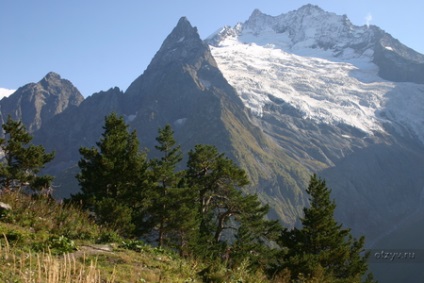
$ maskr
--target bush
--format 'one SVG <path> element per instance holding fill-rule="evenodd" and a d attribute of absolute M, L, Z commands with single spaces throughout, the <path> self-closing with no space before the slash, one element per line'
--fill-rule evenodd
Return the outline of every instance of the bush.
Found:
<path fill-rule="evenodd" d="M 64 236 L 50 236 L 46 241 L 42 242 L 34 242 L 32 245 L 32 250 L 39 252 L 48 252 L 54 255 L 59 255 L 69 253 L 77 250 L 75 242 Z"/>

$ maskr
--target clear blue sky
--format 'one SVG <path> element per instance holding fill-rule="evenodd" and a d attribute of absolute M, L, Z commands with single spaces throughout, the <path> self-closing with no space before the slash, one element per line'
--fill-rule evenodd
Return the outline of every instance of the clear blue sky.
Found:
<path fill-rule="evenodd" d="M 424 54 L 424 0 L 359 0 L 353 1 L 337 0 L 305 1 L 283 0 L 219 0 L 207 1 L 191 0 L 165 1 L 157 0 L 153 1 L 133 0 L 126 1 L 104 0 L 74 0 L 70 1 L 50 0 L 27 1 L 21 0 L 0 0 L 0 87 L 14 89 L 30 82 L 37 82 L 50 71 L 58 72 L 62 77 L 70 80 L 85 96 L 117 86 L 125 90 L 134 79 L 142 74 L 165 38 L 172 30 L 181 16 L 186 16 L 193 26 L 197 26 L 201 37 L 205 38 L 223 26 L 245 21 L 256 7 L 266 14 L 274 16 L 294 10 L 308 3 L 315 4 L 328 11 L 347 15 L 356 26 L 366 24 L 366 19 L 388 32 L 405 44 L 419 52 Z"/>

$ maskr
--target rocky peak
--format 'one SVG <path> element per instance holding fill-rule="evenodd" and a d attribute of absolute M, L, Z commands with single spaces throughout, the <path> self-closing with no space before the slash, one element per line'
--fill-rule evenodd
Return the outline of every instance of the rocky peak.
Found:
<path fill-rule="evenodd" d="M 158 65 L 163 66 L 171 62 L 183 62 L 186 64 L 195 64 L 198 58 L 202 56 L 205 52 L 209 52 L 209 48 L 201 39 L 196 27 L 192 26 L 186 17 L 182 17 L 176 26 L 164 41 L 160 49 L 154 57 L 149 67 Z"/>
<path fill-rule="evenodd" d="M 192 26 L 188 19 L 185 17 L 181 17 L 178 22 L 176 26 L 168 37 L 170 39 L 176 39 L 179 41 L 181 37 L 185 37 L 189 38 L 194 37 L 194 38 L 198 37 L 198 33 L 197 28 Z"/>
<path fill-rule="evenodd" d="M 191 25 L 187 18 L 183 17 L 178 21 L 176 26 L 164 41 L 161 47 L 152 60 L 145 72 L 132 83 L 125 93 L 130 97 L 130 104 L 127 109 L 137 108 L 139 96 L 144 96 L 153 95 L 158 96 L 157 92 L 149 90 L 143 93 L 142 89 L 151 89 L 153 82 L 157 83 L 158 80 L 163 81 L 167 76 L 174 78 L 175 74 L 179 73 L 187 75 L 193 83 L 193 81 L 203 90 L 207 89 L 210 84 L 205 82 L 210 80 L 205 77 L 223 77 L 217 67 L 215 60 L 212 55 L 208 44 L 201 40 L 200 36 L 196 28 Z M 169 80 L 165 82 L 169 85 Z"/>
<path fill-rule="evenodd" d="M 49 73 L 45 75 L 45 77 L 39 82 L 55 82 L 61 80 L 61 76 L 58 74 L 54 72 L 49 72 Z"/>
<path fill-rule="evenodd" d="M 20 88 L 10 96 L 1 100 L 0 104 L 1 110 L 1 117 L 4 121 L 9 114 L 15 119 L 20 119 L 31 133 L 39 129 L 43 123 L 60 113 L 70 106 L 78 106 L 84 99 L 80 92 L 73 85 L 70 81 L 61 78 L 59 74 L 51 72 L 37 83 L 30 83 Z"/>
<path fill-rule="evenodd" d="M 312 14 L 324 14 L 326 13 L 323 9 L 316 5 L 311 4 L 308 4 L 304 5 L 295 11 L 297 11 L 297 13 L 307 14 L 311 15 Z"/>

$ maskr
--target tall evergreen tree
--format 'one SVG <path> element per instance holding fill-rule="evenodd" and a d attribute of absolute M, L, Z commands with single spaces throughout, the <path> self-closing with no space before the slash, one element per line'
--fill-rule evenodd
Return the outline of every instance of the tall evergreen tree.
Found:
<path fill-rule="evenodd" d="M 312 277 L 317 270 L 324 270 L 325 276 L 341 282 L 361 282 L 361 278 L 367 271 L 367 255 L 362 255 L 363 252 L 364 238 L 354 239 L 351 235 L 349 229 L 344 229 L 334 218 L 334 211 L 336 207 L 335 201 L 330 199 L 331 190 L 327 188 L 325 181 L 320 179 L 315 174 L 311 177 L 308 189 L 305 191 L 309 194 L 310 207 L 304 209 L 304 215 L 301 219 L 302 224 L 302 228 L 290 230 L 284 229 L 281 235 L 280 241 L 280 245 L 289 250 L 283 256 L 284 262 L 281 268 L 285 267 L 289 269 L 293 279 L 308 277 Z"/>
<path fill-rule="evenodd" d="M 189 156 L 187 172 L 188 185 L 194 189 L 197 193 L 198 212 L 201 220 L 200 227 L 200 232 L 204 238 L 202 241 L 208 242 L 212 245 L 219 242 L 223 231 L 231 228 L 227 226 L 231 216 L 238 212 L 239 201 L 241 192 L 237 190 L 249 183 L 245 171 L 237 167 L 230 159 L 226 158 L 224 154 L 220 154 L 216 147 L 208 145 L 196 145 L 194 150 L 189 152 Z"/>
<path fill-rule="evenodd" d="M 31 145 L 32 137 L 27 131 L 21 121 L 15 121 L 9 116 L 5 124 L 2 125 L 6 137 L 0 139 L 0 144 L 1 148 L 4 153 L 4 157 L 1 161 L 0 166 L 0 180 L 1 188 L 9 190 L 16 189 L 20 189 L 23 187 L 28 187 L 35 191 L 39 191 L 43 189 L 50 189 L 53 177 L 49 176 L 38 176 L 39 171 L 43 168 L 45 164 L 51 161 L 54 157 L 54 152 L 50 153 L 46 153 L 44 148 L 40 145 Z"/>
<path fill-rule="evenodd" d="M 199 247 L 208 255 L 215 253 L 225 256 L 234 265 L 246 259 L 259 263 L 258 259 L 267 248 L 265 244 L 274 239 L 279 228 L 277 221 L 268 221 L 264 219 L 269 207 L 261 205 L 256 195 L 246 195 L 240 190 L 249 183 L 246 172 L 223 154 L 219 153 L 216 147 L 207 145 L 197 145 L 194 150 L 190 151 L 187 169 L 187 183 L 196 193 L 197 208 L 200 221 L 199 229 L 200 243 Z M 255 259 L 252 255 L 259 255 Z"/>
<path fill-rule="evenodd" d="M 105 118 L 104 132 L 99 142 L 96 143 L 97 147 L 88 148 L 84 147 L 80 148 L 80 153 L 82 157 L 78 164 L 80 168 L 80 173 L 76 176 L 82 189 L 79 194 L 72 196 L 74 201 L 81 201 L 84 207 L 94 211 L 98 221 L 102 224 L 107 225 L 120 230 L 122 234 L 129 234 L 134 233 L 135 222 L 143 218 L 142 213 L 144 206 L 144 196 L 147 185 L 147 166 L 146 155 L 139 150 L 139 142 L 135 131 L 129 132 L 128 127 L 125 123 L 123 117 L 118 117 L 114 112 Z"/>
<path fill-rule="evenodd" d="M 231 251 L 232 261 L 237 264 L 247 259 L 250 263 L 252 267 L 267 270 L 271 268 L 271 266 L 275 264 L 276 250 L 275 248 L 277 240 L 281 230 L 281 226 L 278 220 L 267 220 L 266 218 L 269 211 L 269 206 L 261 203 L 256 195 L 246 195 L 243 199 L 241 210 L 241 213 L 236 218 L 239 225 Z"/>
<path fill-rule="evenodd" d="M 149 208 L 149 217 L 151 217 L 152 224 L 158 233 L 158 238 L 157 242 L 160 247 L 164 245 L 166 238 L 174 219 L 182 216 L 176 216 L 177 211 L 175 205 L 178 198 L 178 184 L 182 176 L 177 171 L 177 165 L 182 159 L 181 147 L 177 145 L 174 137 L 174 133 L 170 125 L 166 125 L 165 127 L 158 130 L 158 136 L 155 140 L 159 143 L 155 147 L 161 154 L 160 159 L 154 159 L 151 161 L 153 186 L 151 191 L 149 192 L 149 196 L 152 200 L 152 205 L 150 210 Z"/>

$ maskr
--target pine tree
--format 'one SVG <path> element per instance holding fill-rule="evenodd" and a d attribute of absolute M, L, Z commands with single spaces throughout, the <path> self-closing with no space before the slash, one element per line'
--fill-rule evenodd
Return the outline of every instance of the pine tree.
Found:
<path fill-rule="evenodd" d="M 334 218 L 334 213 L 336 206 L 335 201 L 330 199 L 331 190 L 327 188 L 325 181 L 320 179 L 316 175 L 312 175 L 307 191 L 309 197 L 310 207 L 304 209 L 304 215 L 301 219 L 302 224 L 302 228 L 290 230 L 284 229 L 279 242 L 282 247 L 288 249 L 287 253 L 283 255 L 285 261 L 281 267 L 286 267 L 291 271 L 292 279 L 297 279 L 301 277 L 312 277 L 317 270 L 324 270 L 325 276 L 346 282 L 360 282 L 361 278 L 367 271 L 366 255 L 362 255 L 363 252 L 364 238 L 362 237 L 358 240 L 352 237 L 349 229 L 344 229 Z"/>
<path fill-rule="evenodd" d="M 187 175 L 188 185 L 194 189 L 197 193 L 198 214 L 201 220 L 200 227 L 200 232 L 205 241 L 212 245 L 219 243 L 223 230 L 231 228 L 226 226 L 230 220 L 230 217 L 238 212 L 238 203 L 235 199 L 240 197 L 240 192 L 236 191 L 249 183 L 246 175 L 244 171 L 236 166 L 230 159 L 219 153 L 216 147 L 207 145 L 196 145 L 194 150 L 189 152 L 189 159 L 187 165 Z"/>
<path fill-rule="evenodd" d="M 153 186 L 149 196 L 152 200 L 152 205 L 150 210 L 149 208 L 149 216 L 151 219 L 151 224 L 158 231 L 158 240 L 157 240 L 159 247 L 164 245 L 167 235 L 165 235 L 171 231 L 171 223 L 174 223 L 175 219 L 182 216 L 177 216 L 178 212 L 177 201 L 179 197 L 178 192 L 178 184 L 182 176 L 176 170 L 178 164 L 182 159 L 181 147 L 177 145 L 173 135 L 175 134 L 169 124 L 163 128 L 158 130 L 158 136 L 155 140 L 159 143 L 154 147 L 163 155 L 158 159 L 154 159 L 151 161 L 152 173 L 152 180 Z"/>
<path fill-rule="evenodd" d="M 5 124 L 2 125 L 6 138 L 0 138 L 0 144 L 1 148 L 4 153 L 4 157 L 0 164 L 0 182 L 2 189 L 11 190 L 18 190 L 24 187 L 28 187 L 34 191 L 40 191 L 43 189 L 50 189 L 53 177 L 47 175 L 43 176 L 38 176 L 39 171 L 43 168 L 45 164 L 51 161 L 54 157 L 54 152 L 50 153 L 46 153 L 44 148 L 40 145 L 36 145 L 30 144 L 32 140 L 32 136 L 27 131 L 21 121 L 15 121 L 9 116 Z"/>
<path fill-rule="evenodd" d="M 245 258 L 261 266 L 259 258 L 264 256 L 264 251 L 270 251 L 266 245 L 272 240 L 276 238 L 276 234 L 280 229 L 277 221 L 264 220 L 269 208 L 261 204 L 256 195 L 246 195 L 240 190 L 250 183 L 244 170 L 240 168 L 231 160 L 217 150 L 215 146 L 203 145 L 197 145 L 194 150 L 190 151 L 186 176 L 188 185 L 196 192 L 196 199 L 199 221 L 199 239 L 198 252 L 207 256 L 224 256 L 231 265 L 241 263 Z"/>
<path fill-rule="evenodd" d="M 235 265 L 239 264 L 246 260 L 250 263 L 250 268 L 254 269 L 269 270 L 275 263 L 277 250 L 275 248 L 281 227 L 278 220 L 267 220 L 266 217 L 269 211 L 269 206 L 261 203 L 256 195 L 245 195 L 242 200 L 241 213 L 235 217 L 239 225 L 235 238 L 235 240 L 231 248 L 231 263 Z"/>
<path fill-rule="evenodd" d="M 80 173 L 76 176 L 82 189 L 79 194 L 72 196 L 72 200 L 81 202 L 85 208 L 92 210 L 95 214 L 99 223 L 120 229 L 121 233 L 127 235 L 137 232 L 133 229 L 143 217 L 144 205 L 144 197 L 147 186 L 147 163 L 145 154 L 139 151 L 139 142 L 135 131 L 129 132 L 128 127 L 125 123 L 123 117 L 118 117 L 114 112 L 105 118 L 104 132 L 99 142 L 96 143 L 97 147 L 88 148 L 84 147 L 80 148 L 80 153 L 82 157 L 78 164 L 80 168 Z"/>

